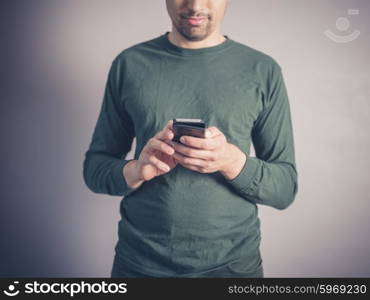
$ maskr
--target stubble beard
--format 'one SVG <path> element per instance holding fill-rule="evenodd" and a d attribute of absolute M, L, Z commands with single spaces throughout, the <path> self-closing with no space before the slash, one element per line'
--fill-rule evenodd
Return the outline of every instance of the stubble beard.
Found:
<path fill-rule="evenodd" d="M 192 26 L 185 23 L 188 22 L 184 19 L 181 19 L 179 24 L 174 24 L 175 27 L 181 36 L 190 41 L 199 41 L 203 40 L 209 36 L 212 32 L 212 25 L 209 18 L 205 20 L 205 24 L 201 24 L 200 26 Z"/>

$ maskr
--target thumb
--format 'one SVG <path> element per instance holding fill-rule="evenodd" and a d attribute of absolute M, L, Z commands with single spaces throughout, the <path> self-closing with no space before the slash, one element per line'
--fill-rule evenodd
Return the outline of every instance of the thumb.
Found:
<path fill-rule="evenodd" d="M 205 137 L 209 138 L 211 137 L 215 137 L 221 134 L 222 134 L 220 130 L 216 127 L 215 126 L 211 126 L 211 127 L 206 128 Z"/>

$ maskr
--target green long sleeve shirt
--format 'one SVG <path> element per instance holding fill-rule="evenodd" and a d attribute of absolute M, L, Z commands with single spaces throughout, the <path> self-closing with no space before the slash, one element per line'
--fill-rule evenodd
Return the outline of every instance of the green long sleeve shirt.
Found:
<path fill-rule="evenodd" d="M 168 41 L 167 33 L 125 49 L 114 58 L 110 68 L 100 113 L 83 164 L 83 174 L 86 185 L 93 192 L 123 197 L 120 203 L 121 220 L 118 225 L 118 240 L 115 250 L 122 263 L 153 276 L 189 276 L 220 267 L 241 259 L 245 262 L 245 272 L 252 272 L 261 266 L 260 247 L 260 225 L 257 203 L 283 210 L 292 203 L 297 192 L 297 181 L 292 124 L 288 97 L 280 66 L 273 58 L 246 45 L 236 42 L 225 35 L 226 40 L 216 46 L 194 49 L 179 47 Z M 228 142 L 234 144 L 248 156 L 240 173 L 230 181 L 217 172 L 205 174 L 188 169 L 179 164 L 169 172 L 145 182 L 136 189 L 129 188 L 122 172 L 124 166 L 129 160 L 125 157 L 132 147 L 134 136 L 137 140 L 134 160 L 138 158 L 147 141 L 165 126 L 168 120 L 175 118 L 200 118 L 207 122 L 208 126 L 216 126 L 225 136 Z M 252 141 L 256 157 L 249 157 Z"/>

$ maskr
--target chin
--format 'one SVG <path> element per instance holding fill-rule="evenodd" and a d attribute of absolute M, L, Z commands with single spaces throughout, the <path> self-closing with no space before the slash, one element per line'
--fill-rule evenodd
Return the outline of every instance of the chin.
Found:
<path fill-rule="evenodd" d="M 183 36 L 187 39 L 191 41 L 199 41 L 203 40 L 208 36 L 204 35 L 193 35 L 189 36 Z"/>
<path fill-rule="evenodd" d="M 204 30 L 196 32 L 198 31 L 196 30 L 188 30 L 188 28 L 184 29 L 184 27 L 177 31 L 185 38 L 191 41 L 199 41 L 203 40 L 208 37 L 209 33 Z"/>

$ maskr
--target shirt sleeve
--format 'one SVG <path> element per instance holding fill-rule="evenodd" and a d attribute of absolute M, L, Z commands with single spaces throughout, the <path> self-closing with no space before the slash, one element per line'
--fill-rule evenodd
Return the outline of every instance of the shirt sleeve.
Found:
<path fill-rule="evenodd" d="M 95 126 L 89 147 L 85 154 L 85 158 L 83 164 L 83 174 L 84 180 L 88 188 L 93 192 L 117 196 L 126 196 L 135 190 L 129 187 L 123 175 L 123 168 L 131 159 L 124 159 L 131 148 L 135 134 L 134 125 L 121 100 L 123 97 L 117 86 L 122 87 L 122 66 L 117 57 L 111 64 L 105 88 L 103 100 L 97 122 Z"/>
<path fill-rule="evenodd" d="M 256 157 L 250 157 L 246 154 L 247 158 L 241 171 L 236 177 L 231 180 L 227 180 L 230 185 L 244 198 L 256 204 L 261 204 L 273 207 L 279 209 L 286 209 L 294 200 L 298 190 L 297 170 L 296 169 L 294 143 L 290 107 L 286 88 L 280 66 L 276 64 L 269 74 L 267 88 L 263 96 L 264 108 L 255 121 L 252 130 L 251 135 L 253 143 L 255 149 Z"/>

